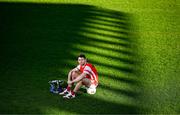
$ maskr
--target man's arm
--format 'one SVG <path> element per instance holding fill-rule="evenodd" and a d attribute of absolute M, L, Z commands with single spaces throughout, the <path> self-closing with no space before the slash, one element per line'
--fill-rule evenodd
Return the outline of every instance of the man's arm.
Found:
<path fill-rule="evenodd" d="M 75 79 L 69 82 L 72 82 L 70 83 L 78 82 L 83 79 L 86 75 L 86 73 L 83 73 L 80 75 Z"/>
<path fill-rule="evenodd" d="M 72 72 L 80 72 L 78 68 L 79 67 L 77 67 L 73 69 L 69 72 L 68 77 L 68 81 L 71 81 L 71 76 Z"/>

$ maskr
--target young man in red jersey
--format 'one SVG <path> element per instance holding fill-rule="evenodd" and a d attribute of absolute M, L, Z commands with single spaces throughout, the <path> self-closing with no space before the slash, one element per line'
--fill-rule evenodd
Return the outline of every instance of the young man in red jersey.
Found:
<path fill-rule="evenodd" d="M 96 90 L 96 88 L 98 85 L 98 74 L 96 69 L 92 64 L 88 63 L 86 58 L 84 54 L 80 54 L 78 57 L 78 61 L 79 65 L 75 68 L 70 71 L 68 75 L 68 85 L 67 87 L 63 92 L 59 93 L 59 95 L 63 95 L 64 98 L 69 98 L 67 99 L 74 98 L 75 98 L 75 93 L 79 90 L 82 85 L 85 85 L 87 88 L 87 92 L 90 94 L 95 94 Z M 74 89 L 75 90 L 71 90 L 71 88 L 74 83 L 76 83 L 76 85 Z"/>

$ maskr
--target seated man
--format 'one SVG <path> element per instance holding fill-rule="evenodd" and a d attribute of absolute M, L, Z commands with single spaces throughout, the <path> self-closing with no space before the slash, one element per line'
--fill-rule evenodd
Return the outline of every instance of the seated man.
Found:
<path fill-rule="evenodd" d="M 75 93 L 79 90 L 82 85 L 84 85 L 88 88 L 87 91 L 91 94 L 95 94 L 96 90 L 96 88 L 98 85 L 98 76 L 96 68 L 91 64 L 87 62 L 86 58 L 84 54 L 80 54 L 78 57 L 78 61 L 79 65 L 75 68 L 70 71 L 68 75 L 68 84 L 67 88 L 62 92 L 58 94 L 61 95 L 65 95 L 62 97 L 67 98 L 75 98 Z M 75 90 L 71 90 L 71 88 L 74 83 L 76 83 L 76 85 L 74 89 Z"/>

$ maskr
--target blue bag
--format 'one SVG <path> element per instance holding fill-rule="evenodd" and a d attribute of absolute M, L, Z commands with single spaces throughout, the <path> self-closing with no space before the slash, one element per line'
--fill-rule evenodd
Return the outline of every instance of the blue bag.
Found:
<path fill-rule="evenodd" d="M 62 84 L 65 82 L 61 80 L 51 80 L 53 81 L 49 81 L 50 87 L 50 89 L 49 89 L 51 93 L 53 93 L 57 94 L 63 91 L 62 86 Z"/>

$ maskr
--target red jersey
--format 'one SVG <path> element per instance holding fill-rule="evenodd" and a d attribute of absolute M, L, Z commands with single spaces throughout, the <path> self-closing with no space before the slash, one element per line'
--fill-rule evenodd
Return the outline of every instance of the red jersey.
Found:
<path fill-rule="evenodd" d="M 87 78 L 91 80 L 92 81 L 96 81 L 94 82 L 98 83 L 98 74 L 96 69 L 92 64 L 88 63 L 87 62 L 84 66 L 78 65 L 77 67 L 80 71 L 82 73 L 86 73 L 87 74 L 86 77 Z"/>

